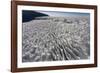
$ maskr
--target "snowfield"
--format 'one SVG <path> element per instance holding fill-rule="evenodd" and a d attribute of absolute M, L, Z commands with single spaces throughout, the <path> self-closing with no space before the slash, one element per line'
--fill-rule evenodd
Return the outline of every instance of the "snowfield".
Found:
<path fill-rule="evenodd" d="M 52 17 L 46 16 L 44 17 L 38 17 L 35 19 L 31 21 L 23 23 L 22 38 L 22 62 L 32 62 L 49 61 L 54 61 L 71 60 L 89 59 L 90 55 L 90 24 L 89 20 L 90 21 L 88 17 Z"/>

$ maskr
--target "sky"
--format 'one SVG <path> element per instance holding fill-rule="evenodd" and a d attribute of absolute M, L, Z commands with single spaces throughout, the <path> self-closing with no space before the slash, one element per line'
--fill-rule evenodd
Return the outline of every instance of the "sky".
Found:
<path fill-rule="evenodd" d="M 62 17 L 69 16 L 90 16 L 90 13 L 81 13 L 77 12 L 79 13 L 73 12 L 62 12 L 50 11 L 36 11 L 38 12 L 46 14 L 50 16 L 57 16 L 61 17 L 62 15 Z"/>

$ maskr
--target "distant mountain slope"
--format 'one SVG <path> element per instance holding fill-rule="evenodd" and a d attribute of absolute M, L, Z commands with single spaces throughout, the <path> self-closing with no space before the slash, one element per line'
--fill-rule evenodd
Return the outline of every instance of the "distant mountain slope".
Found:
<path fill-rule="evenodd" d="M 22 13 L 22 22 L 27 22 L 32 20 L 37 17 L 48 16 L 47 14 L 41 13 L 34 11 L 27 10 L 23 10 Z"/>

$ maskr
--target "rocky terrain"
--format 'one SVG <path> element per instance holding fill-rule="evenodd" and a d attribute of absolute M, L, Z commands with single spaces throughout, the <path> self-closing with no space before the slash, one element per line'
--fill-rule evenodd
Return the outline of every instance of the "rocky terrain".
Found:
<path fill-rule="evenodd" d="M 85 59 L 89 59 L 90 55 L 90 25 L 89 18 L 87 17 L 53 17 L 45 16 L 43 17 L 38 17 L 33 20 L 28 22 L 25 22 L 21 25 L 23 25 L 22 36 L 22 62 L 32 62 L 49 61 L 54 61 L 71 60 L 76 60 Z"/>

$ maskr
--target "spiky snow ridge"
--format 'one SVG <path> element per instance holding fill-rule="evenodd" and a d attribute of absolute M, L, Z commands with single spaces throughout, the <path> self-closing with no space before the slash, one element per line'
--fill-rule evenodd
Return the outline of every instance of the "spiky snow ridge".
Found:
<path fill-rule="evenodd" d="M 41 18 L 36 18 L 36 19 L 29 22 L 23 23 L 22 40 L 23 38 L 22 45 L 22 62 L 30 62 L 47 61 L 54 61 L 71 60 L 76 60 L 85 59 L 89 59 L 90 53 L 90 26 L 89 19 L 86 17 L 54 17 L 39 17 Z"/>

